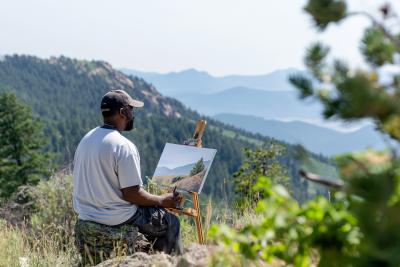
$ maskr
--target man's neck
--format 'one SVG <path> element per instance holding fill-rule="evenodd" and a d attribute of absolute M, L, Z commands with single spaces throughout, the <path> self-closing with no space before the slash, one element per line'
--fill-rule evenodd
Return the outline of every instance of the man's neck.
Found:
<path fill-rule="evenodd" d="M 115 127 L 122 135 L 122 132 L 124 128 L 122 125 L 120 125 L 117 123 L 113 121 L 104 120 L 104 122 L 103 120 L 104 124 Z"/>

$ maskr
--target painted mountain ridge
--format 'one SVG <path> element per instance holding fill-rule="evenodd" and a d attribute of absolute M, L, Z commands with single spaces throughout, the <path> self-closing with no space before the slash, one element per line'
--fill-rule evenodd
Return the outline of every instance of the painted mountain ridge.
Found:
<path fill-rule="evenodd" d="M 193 164 L 188 164 L 183 166 L 170 169 L 164 166 L 162 167 L 157 167 L 153 176 L 153 177 L 162 176 L 170 176 L 185 175 L 189 175 L 190 172 L 193 168 L 196 163 L 191 163 Z M 210 164 L 210 161 L 204 161 L 205 168 L 208 168 Z"/>

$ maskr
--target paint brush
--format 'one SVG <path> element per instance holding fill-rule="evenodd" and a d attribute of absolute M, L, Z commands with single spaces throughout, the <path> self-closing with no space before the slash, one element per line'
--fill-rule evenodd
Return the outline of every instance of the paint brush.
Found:
<path fill-rule="evenodd" d="M 179 204 L 177 204 L 177 207 L 176 205 L 175 209 L 182 210 L 183 210 L 183 207 L 181 207 L 182 199 L 183 199 L 182 196 L 181 196 Z M 176 185 L 173 190 L 173 193 L 177 191 L 177 185 Z"/>

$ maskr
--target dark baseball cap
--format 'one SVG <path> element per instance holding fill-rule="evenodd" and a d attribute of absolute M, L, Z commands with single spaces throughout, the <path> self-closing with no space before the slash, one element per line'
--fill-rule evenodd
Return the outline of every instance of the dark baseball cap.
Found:
<path fill-rule="evenodd" d="M 112 90 L 104 95 L 101 101 L 101 111 L 113 111 L 118 110 L 124 107 L 129 105 L 130 106 L 140 108 L 138 107 L 143 107 L 144 103 L 140 101 L 134 100 L 124 91 L 122 90 Z"/>

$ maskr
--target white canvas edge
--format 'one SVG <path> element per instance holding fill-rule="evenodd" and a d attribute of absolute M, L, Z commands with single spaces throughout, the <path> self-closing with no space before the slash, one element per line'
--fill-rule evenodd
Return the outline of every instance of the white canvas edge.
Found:
<path fill-rule="evenodd" d="M 210 163 L 204 178 L 201 185 L 200 186 L 199 190 L 197 194 L 201 194 L 201 191 L 203 186 L 205 182 L 209 172 L 215 156 L 217 152 L 217 150 L 215 149 L 211 149 L 215 151 L 214 152 L 210 161 Z M 211 148 L 206 148 L 209 149 Z"/>

